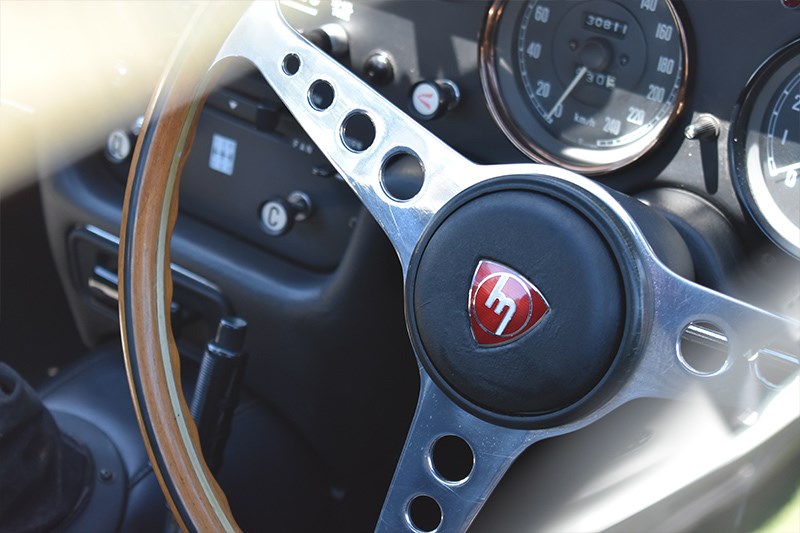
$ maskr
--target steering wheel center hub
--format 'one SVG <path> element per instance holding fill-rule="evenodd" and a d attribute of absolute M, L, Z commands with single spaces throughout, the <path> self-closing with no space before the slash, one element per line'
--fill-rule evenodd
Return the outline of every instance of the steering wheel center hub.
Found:
<path fill-rule="evenodd" d="M 625 322 L 625 291 L 622 275 L 612 249 L 586 213 L 582 209 L 519 181 L 498 182 L 463 194 L 442 211 L 417 248 L 408 277 L 407 308 L 412 335 L 424 364 L 434 379 L 461 402 L 502 417 L 537 418 L 565 410 L 591 394 L 609 370 L 619 350 Z"/>

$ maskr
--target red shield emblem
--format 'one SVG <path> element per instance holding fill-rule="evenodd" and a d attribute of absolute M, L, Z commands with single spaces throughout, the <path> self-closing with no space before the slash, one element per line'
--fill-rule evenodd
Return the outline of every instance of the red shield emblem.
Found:
<path fill-rule="evenodd" d="M 550 308 L 545 299 L 534 285 L 513 269 L 489 260 L 482 260 L 478 263 L 473 278 L 469 298 L 469 308 L 472 334 L 479 346 L 495 346 L 507 343 L 517 339 L 536 325 L 546 315 Z"/>

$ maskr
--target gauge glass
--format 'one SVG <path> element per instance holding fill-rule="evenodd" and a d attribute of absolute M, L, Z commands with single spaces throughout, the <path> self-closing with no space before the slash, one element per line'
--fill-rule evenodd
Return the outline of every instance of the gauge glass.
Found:
<path fill-rule="evenodd" d="M 731 140 L 731 152 L 736 188 L 741 200 L 763 231 L 777 244 L 795 257 L 800 257 L 800 148 L 800 39 L 780 50 L 759 68 L 748 84 L 735 117 Z"/>
<path fill-rule="evenodd" d="M 682 107 L 686 75 L 686 44 L 682 26 L 673 6 L 668 0 L 582 1 L 536 0 L 522 3 L 498 1 L 490 9 L 481 43 L 482 77 L 491 112 L 513 143 L 534 159 L 554 163 L 586 173 L 598 173 L 616 169 L 637 159 L 656 143 Z"/>

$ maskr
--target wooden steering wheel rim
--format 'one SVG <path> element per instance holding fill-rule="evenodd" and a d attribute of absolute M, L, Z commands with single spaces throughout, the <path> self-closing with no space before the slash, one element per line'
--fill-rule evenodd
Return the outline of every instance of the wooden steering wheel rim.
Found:
<path fill-rule="evenodd" d="M 119 308 L 122 343 L 132 400 L 151 465 L 178 524 L 182 530 L 215 531 L 239 531 L 224 494 L 209 470 L 203 457 L 197 431 L 180 386 L 180 358 L 171 330 L 169 307 L 172 299 L 169 244 L 178 212 L 178 185 L 207 92 L 218 79 L 209 69 L 219 48 L 241 13 L 238 9 L 220 9 L 208 4 L 198 11 L 180 42 L 150 103 L 134 153 L 125 196 L 120 239 L 119 266 Z"/>

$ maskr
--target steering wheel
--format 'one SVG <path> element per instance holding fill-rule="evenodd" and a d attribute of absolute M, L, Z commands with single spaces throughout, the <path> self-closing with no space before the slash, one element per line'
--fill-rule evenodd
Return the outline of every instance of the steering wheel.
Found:
<path fill-rule="evenodd" d="M 205 94 L 218 75 L 217 65 L 229 58 L 245 58 L 258 68 L 289 110 L 383 228 L 396 251 L 404 273 L 406 321 L 418 363 L 421 383 L 417 410 L 376 528 L 382 531 L 465 530 L 513 461 L 532 443 L 580 430 L 636 398 L 679 398 L 687 387 L 701 387 L 737 415 L 755 412 L 773 388 L 752 371 L 762 349 L 797 330 L 798 321 L 768 312 L 695 284 L 668 268 L 670 253 L 657 236 L 671 235 L 663 220 L 639 202 L 562 168 L 535 164 L 477 166 L 393 106 L 351 72 L 307 42 L 285 23 L 276 2 L 255 2 L 239 14 L 208 5 L 174 58 L 149 108 L 136 151 L 126 194 L 120 253 L 120 313 L 123 344 L 135 408 L 153 468 L 179 525 L 186 530 L 237 530 L 237 525 L 224 495 L 203 461 L 196 430 L 178 383 L 179 356 L 170 329 L 169 241 L 177 213 L 177 186 Z M 727 338 L 728 355 L 723 364 L 710 371 L 692 367 L 680 349 L 681 336 L 688 326 L 710 322 Z M 445 438 L 457 441 L 468 456 L 465 470 L 448 473 L 436 462 L 437 447 Z M 418 168 L 416 188 L 394 187 L 387 167 L 400 158 Z M 352 133 L 357 127 L 368 132 L 355 141 Z"/>

